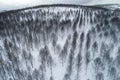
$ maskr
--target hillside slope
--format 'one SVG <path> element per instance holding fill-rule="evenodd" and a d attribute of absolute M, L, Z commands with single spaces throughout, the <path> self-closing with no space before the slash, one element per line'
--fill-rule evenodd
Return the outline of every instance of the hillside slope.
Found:
<path fill-rule="evenodd" d="M 115 10 L 108 9 L 100 7 L 90 6 L 68 5 L 56 4 L 58 5 L 46 5 L 28 8 L 3 12 L 0 13 L 0 80 L 120 80 L 120 43 L 120 12 Z"/>

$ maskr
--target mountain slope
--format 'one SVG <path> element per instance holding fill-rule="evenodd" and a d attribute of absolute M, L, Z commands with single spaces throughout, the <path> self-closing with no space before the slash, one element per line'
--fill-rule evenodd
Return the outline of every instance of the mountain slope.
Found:
<path fill-rule="evenodd" d="M 104 8 L 112 10 L 120 10 L 120 5 L 118 4 L 105 4 L 101 5 L 95 5 L 95 6 Z"/>
<path fill-rule="evenodd" d="M 120 32 L 120 12 L 114 10 L 98 7 L 93 6 L 89 6 L 69 5 L 58 4 L 56 5 L 46 5 L 28 8 L 3 12 L 0 13 L 0 80 L 119 80 L 120 78 L 120 58 L 119 60 L 120 54 L 120 36 L 119 38 Z"/>

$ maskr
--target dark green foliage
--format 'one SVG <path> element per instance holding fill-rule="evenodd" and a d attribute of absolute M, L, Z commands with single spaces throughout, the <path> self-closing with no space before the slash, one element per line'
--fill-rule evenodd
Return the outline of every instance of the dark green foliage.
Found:
<path fill-rule="evenodd" d="M 79 80 L 79 74 L 82 62 L 82 57 L 80 52 L 77 56 L 76 61 L 77 74 L 77 80 Z"/>
<path fill-rule="evenodd" d="M 117 74 L 116 68 L 114 67 L 110 67 L 108 71 L 109 76 L 113 79 L 115 79 L 115 78 Z"/>
<path fill-rule="evenodd" d="M 91 52 L 86 52 L 85 57 L 86 68 L 86 70 L 91 59 L 90 56 L 91 58 L 90 53 Z"/>
<path fill-rule="evenodd" d="M 67 39 L 63 48 L 60 54 L 59 53 L 59 57 L 62 59 L 62 63 L 63 65 L 63 61 L 67 59 L 66 58 L 68 53 L 69 41 L 68 39 Z"/>
<path fill-rule="evenodd" d="M 92 48 L 93 46 L 94 51 L 97 51 L 98 49 L 98 45 L 96 41 L 94 42 Z"/>
<path fill-rule="evenodd" d="M 75 31 L 73 35 L 72 48 L 75 49 L 76 47 L 76 46 L 78 35 L 77 31 Z"/>
<path fill-rule="evenodd" d="M 75 12 L 77 13 L 76 18 L 73 23 L 73 30 L 76 30 L 78 22 L 79 22 L 80 11 Z"/>
<path fill-rule="evenodd" d="M 69 55 L 68 66 L 67 71 L 69 78 L 71 75 L 73 70 L 74 60 L 74 53 L 72 49 L 71 50 Z"/>
<path fill-rule="evenodd" d="M 53 76 L 51 76 L 49 80 L 54 80 Z"/>
<path fill-rule="evenodd" d="M 34 80 L 39 80 L 39 71 L 36 69 L 35 68 L 32 74 Z"/>
<path fill-rule="evenodd" d="M 80 50 L 82 48 L 84 37 L 84 33 L 82 31 L 80 38 Z"/>
<path fill-rule="evenodd" d="M 69 74 L 65 74 L 64 79 L 62 80 L 70 80 L 70 78 Z"/>
<path fill-rule="evenodd" d="M 100 57 L 97 57 L 94 61 L 96 71 L 101 70 L 105 69 L 104 68 L 104 65 Z"/>
<path fill-rule="evenodd" d="M 86 39 L 87 39 L 86 44 L 86 49 L 88 50 L 90 46 L 91 39 L 90 36 L 90 32 L 88 32 Z"/>
<path fill-rule="evenodd" d="M 98 73 L 96 76 L 96 80 L 104 80 L 104 76 L 103 73 Z"/>

